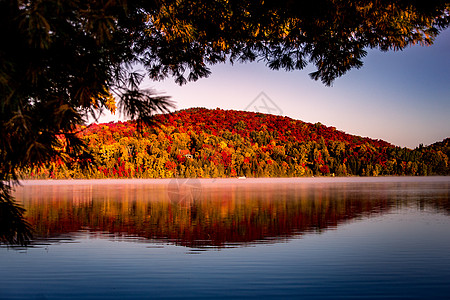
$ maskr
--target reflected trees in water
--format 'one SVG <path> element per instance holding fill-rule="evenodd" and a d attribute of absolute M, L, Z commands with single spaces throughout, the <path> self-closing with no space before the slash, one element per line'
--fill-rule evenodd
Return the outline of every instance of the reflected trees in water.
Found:
<path fill-rule="evenodd" d="M 21 189 L 17 196 L 23 202 L 26 209 L 26 219 L 34 229 L 37 238 L 48 239 L 56 239 L 69 236 L 74 233 L 87 230 L 93 232 L 111 234 L 116 238 L 132 236 L 154 241 L 158 240 L 189 247 L 225 247 L 257 243 L 274 242 L 309 233 L 319 233 L 362 218 L 377 216 L 402 207 L 417 207 L 417 210 L 429 209 L 438 211 L 445 214 L 449 212 L 450 202 L 446 187 L 430 199 L 428 193 L 409 185 L 374 185 L 365 190 L 357 185 L 312 185 L 305 187 L 290 184 L 282 185 L 255 185 L 194 187 L 196 191 L 193 195 L 191 185 L 176 189 L 177 197 L 173 198 L 173 187 L 165 185 L 158 186 L 125 184 L 109 185 L 89 185 L 55 186 L 32 186 Z"/>

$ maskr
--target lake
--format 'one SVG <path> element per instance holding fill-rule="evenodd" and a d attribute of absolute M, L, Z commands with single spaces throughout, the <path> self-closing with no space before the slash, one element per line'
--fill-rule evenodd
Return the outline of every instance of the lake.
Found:
<path fill-rule="evenodd" d="M 225 298 L 366 299 L 448 299 L 450 292 L 450 177 L 383 177 L 377 178 L 219 179 L 123 180 L 25 181 L 13 194 L 26 210 L 26 218 L 34 230 L 34 239 L 28 247 L 0 246 L 0 299 L 71 299 Z"/>

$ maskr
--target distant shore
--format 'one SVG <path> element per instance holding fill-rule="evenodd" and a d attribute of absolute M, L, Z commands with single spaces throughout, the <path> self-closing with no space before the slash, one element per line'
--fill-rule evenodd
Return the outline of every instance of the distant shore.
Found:
<path fill-rule="evenodd" d="M 420 182 L 433 182 L 437 181 L 450 182 L 450 176 L 379 176 L 375 177 L 296 177 L 280 178 L 276 177 L 272 178 L 248 178 L 244 179 L 234 178 L 177 178 L 155 179 L 122 178 L 120 179 L 29 179 L 20 181 L 20 185 L 75 185 L 92 184 L 101 185 L 124 184 L 139 184 L 162 185 L 167 185 L 171 183 L 187 184 L 196 182 L 202 185 L 209 185 L 234 184 L 238 185 L 277 184 L 309 184 L 332 183 L 365 183 Z"/>

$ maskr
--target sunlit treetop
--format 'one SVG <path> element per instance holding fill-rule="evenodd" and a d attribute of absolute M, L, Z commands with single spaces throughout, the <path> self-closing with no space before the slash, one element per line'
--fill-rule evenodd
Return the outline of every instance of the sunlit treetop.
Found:
<path fill-rule="evenodd" d="M 271 69 L 303 69 L 309 62 L 318 69 L 309 76 L 328 85 L 352 68 L 361 68 L 367 48 L 377 48 L 383 51 L 392 50 L 400 50 L 413 44 L 430 45 L 439 32 L 449 25 L 449 3 L 445 1 L 346 1 L 333 0 L 301 1 L 278 0 L 274 1 L 241 1 L 179 0 L 177 1 L 163 1 L 157 12 L 148 16 L 148 56 L 143 60 L 153 79 L 161 79 L 171 75 L 181 84 L 209 74 L 208 65 L 228 61 L 264 61 Z"/>

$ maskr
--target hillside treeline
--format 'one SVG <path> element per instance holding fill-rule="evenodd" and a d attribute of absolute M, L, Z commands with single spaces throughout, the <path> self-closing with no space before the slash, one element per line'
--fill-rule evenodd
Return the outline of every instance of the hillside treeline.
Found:
<path fill-rule="evenodd" d="M 87 158 L 72 160 L 56 157 L 44 165 L 32 166 L 22 171 L 23 178 L 136 178 L 209 177 L 287 177 L 310 176 L 370 176 L 403 175 L 421 176 L 434 175 L 449 175 L 450 138 L 426 147 L 422 145 L 415 149 L 400 148 L 383 141 L 351 135 L 319 123 L 313 124 L 285 117 L 242 111 L 212 110 L 201 108 L 195 108 L 155 117 L 158 125 L 145 127 L 138 131 L 136 122 L 121 122 L 102 124 L 93 124 L 85 128 L 80 128 L 80 136 L 87 145 L 92 158 Z"/>

